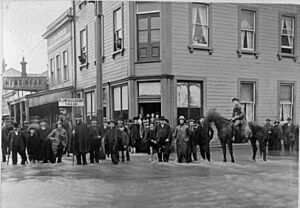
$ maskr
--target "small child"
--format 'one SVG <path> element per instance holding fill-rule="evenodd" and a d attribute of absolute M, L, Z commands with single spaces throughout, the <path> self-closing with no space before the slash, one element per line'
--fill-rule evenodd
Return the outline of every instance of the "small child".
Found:
<path fill-rule="evenodd" d="M 123 163 L 125 160 L 124 152 L 126 152 L 126 160 L 129 161 L 130 161 L 129 148 L 129 139 L 128 135 L 125 130 L 125 128 L 123 124 L 119 124 L 119 128 L 121 132 L 121 137 L 122 139 L 120 147 L 121 155 Z"/>

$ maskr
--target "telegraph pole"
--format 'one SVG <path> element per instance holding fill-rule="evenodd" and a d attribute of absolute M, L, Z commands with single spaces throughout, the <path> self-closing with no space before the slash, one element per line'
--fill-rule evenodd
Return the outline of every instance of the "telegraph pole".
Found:
<path fill-rule="evenodd" d="M 76 15 L 75 10 L 76 12 L 75 0 L 72 1 L 73 17 L 73 50 L 74 58 L 73 56 L 74 64 L 74 72 L 73 70 L 74 75 L 74 79 L 73 98 L 76 98 L 77 90 L 77 61 L 76 44 Z M 76 107 L 73 106 L 72 109 L 72 122 L 74 125 L 75 121 L 75 113 Z"/>
<path fill-rule="evenodd" d="M 102 62 L 102 30 L 102 17 L 103 19 L 102 12 L 102 1 L 96 1 L 95 4 L 96 27 L 96 79 L 97 77 L 96 84 L 96 90 L 97 96 L 96 94 L 97 102 L 96 107 L 97 111 L 97 115 L 100 127 L 103 133 L 103 83 Z"/>

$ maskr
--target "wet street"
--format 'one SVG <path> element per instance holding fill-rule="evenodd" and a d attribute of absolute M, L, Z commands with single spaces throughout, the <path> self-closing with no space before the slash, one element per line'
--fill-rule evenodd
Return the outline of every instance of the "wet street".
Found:
<path fill-rule="evenodd" d="M 86 166 L 72 166 L 72 157 L 63 157 L 63 164 L 31 164 L 24 166 L 19 165 L 15 166 L 2 164 L 2 208 L 21 208 L 25 207 L 36 208 L 53 208 L 70 207 L 74 208 L 93 207 L 124 207 L 133 208 L 160 207 L 164 208 L 171 207 L 198 207 L 231 208 L 248 207 L 259 208 L 264 207 L 297 208 L 298 184 L 298 160 L 295 154 L 276 153 L 268 156 L 266 163 L 258 156 L 256 163 L 250 160 L 252 151 L 250 146 L 235 146 L 234 151 L 236 163 L 222 163 L 222 151 L 216 147 L 211 149 L 212 163 L 201 160 L 190 164 L 179 164 L 175 161 L 175 154 L 171 154 L 171 162 L 167 163 L 150 162 L 147 154 L 139 154 L 133 155 L 130 162 L 121 163 L 117 165 L 112 165 L 110 160 L 101 161 L 100 164 L 90 164 Z"/>

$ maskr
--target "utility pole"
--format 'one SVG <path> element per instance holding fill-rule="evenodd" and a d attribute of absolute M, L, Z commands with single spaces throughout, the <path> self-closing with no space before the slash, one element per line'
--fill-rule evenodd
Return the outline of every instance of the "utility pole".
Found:
<path fill-rule="evenodd" d="M 96 90 L 97 96 L 96 94 L 97 102 L 96 106 L 97 112 L 97 116 L 101 130 L 102 130 L 103 133 L 103 83 L 102 62 L 102 30 L 102 5 L 102 1 L 96 1 L 95 4 L 96 27 L 96 76 L 97 80 L 96 81 Z"/>
<path fill-rule="evenodd" d="M 72 3 L 73 3 L 72 7 L 73 11 L 73 50 L 74 58 L 73 56 L 74 64 L 74 72 L 73 70 L 74 76 L 74 82 L 73 87 L 74 85 L 73 92 L 73 98 L 76 98 L 77 90 L 77 63 L 76 42 L 76 15 L 75 10 L 76 12 L 75 0 L 73 0 Z M 76 107 L 73 106 L 72 109 L 72 122 L 74 125 L 75 121 L 75 113 Z"/>

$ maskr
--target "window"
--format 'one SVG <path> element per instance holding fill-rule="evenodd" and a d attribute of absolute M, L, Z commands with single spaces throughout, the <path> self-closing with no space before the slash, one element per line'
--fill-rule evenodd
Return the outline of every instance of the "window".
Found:
<path fill-rule="evenodd" d="M 83 29 L 85 30 L 80 31 L 80 56 L 78 57 L 81 64 L 86 64 L 87 62 L 87 29 Z"/>
<path fill-rule="evenodd" d="M 240 85 L 240 102 L 242 106 L 243 111 L 247 119 L 247 121 L 255 121 L 255 108 L 256 100 L 255 87 L 255 82 L 241 82 Z"/>
<path fill-rule="evenodd" d="M 193 45 L 206 46 L 208 46 L 209 42 L 209 25 L 208 20 L 209 22 L 208 11 L 208 5 L 196 3 L 193 3 L 192 6 L 192 41 Z"/>
<path fill-rule="evenodd" d="M 86 97 L 85 95 L 86 101 L 86 109 L 87 121 L 90 121 L 91 117 L 95 115 L 95 92 L 93 91 L 91 92 L 86 93 Z"/>
<path fill-rule="evenodd" d="M 181 115 L 186 116 L 184 117 L 188 119 L 192 118 L 196 120 L 199 120 L 200 116 L 203 115 L 202 98 L 203 93 L 202 82 L 178 82 L 177 85 L 177 118 Z"/>
<path fill-rule="evenodd" d="M 295 18 L 293 17 L 285 16 L 281 16 L 281 43 L 280 45 L 281 49 L 280 51 L 281 53 L 294 54 L 294 22 Z"/>
<path fill-rule="evenodd" d="M 69 78 L 69 74 L 68 59 L 68 55 L 67 51 L 64 51 L 63 54 L 63 69 L 64 81 L 68 80 Z"/>
<path fill-rule="evenodd" d="M 161 94 L 161 87 L 160 82 L 142 82 L 138 83 L 138 95 L 141 96 L 160 96 Z"/>
<path fill-rule="evenodd" d="M 51 83 L 53 86 L 55 78 L 54 75 L 55 77 L 54 72 L 54 65 L 53 61 L 54 63 L 53 58 L 51 58 L 50 61 L 50 75 Z"/>
<path fill-rule="evenodd" d="M 137 33 L 138 53 L 138 61 L 142 62 L 145 61 L 156 61 L 160 60 L 160 14 L 161 13 L 158 12 L 154 13 L 148 13 L 138 14 L 137 17 Z"/>
<path fill-rule="evenodd" d="M 127 86 L 123 86 L 121 87 L 117 87 L 113 88 L 113 118 L 116 119 L 120 119 L 118 118 L 124 119 L 128 119 L 128 88 Z"/>
<path fill-rule="evenodd" d="M 248 9 L 240 8 L 239 11 L 239 25 L 238 48 L 237 52 L 240 58 L 242 53 L 243 54 L 252 54 L 256 56 L 257 59 L 259 55 L 259 53 L 257 50 L 258 43 L 257 40 L 257 11 L 254 9 Z"/>
<path fill-rule="evenodd" d="M 113 15 L 114 21 L 113 19 L 114 25 L 114 51 L 119 51 L 123 49 L 123 30 L 122 13 L 122 9 L 121 7 L 114 11 Z"/>
<path fill-rule="evenodd" d="M 60 63 L 60 57 L 58 54 L 56 57 L 56 64 L 57 78 L 57 83 L 60 83 L 61 82 L 61 78 Z"/>
<path fill-rule="evenodd" d="M 280 116 L 280 121 L 287 121 L 288 116 L 289 117 L 292 118 L 293 114 L 293 84 L 280 84 L 280 105 L 280 110 L 279 108 Z"/>

